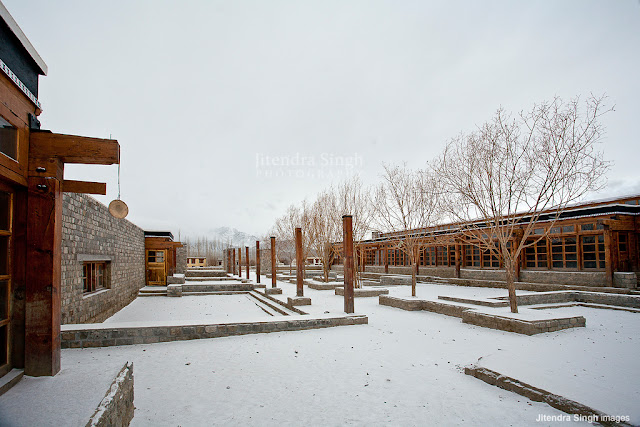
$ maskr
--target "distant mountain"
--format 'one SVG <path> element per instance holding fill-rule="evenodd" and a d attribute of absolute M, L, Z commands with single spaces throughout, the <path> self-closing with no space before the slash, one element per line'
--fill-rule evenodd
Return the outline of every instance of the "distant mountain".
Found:
<path fill-rule="evenodd" d="M 228 244 L 235 247 L 242 246 L 247 246 L 251 247 L 255 246 L 255 243 L 258 238 L 254 235 L 249 234 L 231 227 L 219 227 L 209 231 L 204 235 L 199 237 L 205 237 L 211 240 L 218 240 L 225 246 Z"/>

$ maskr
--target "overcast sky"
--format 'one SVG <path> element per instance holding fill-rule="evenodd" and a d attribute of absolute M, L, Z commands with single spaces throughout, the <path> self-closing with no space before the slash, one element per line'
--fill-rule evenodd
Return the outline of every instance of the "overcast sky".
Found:
<path fill-rule="evenodd" d="M 607 159 L 614 161 L 605 195 L 640 193 L 639 143 L 640 99 L 640 4 L 639 0 L 457 1 L 188 1 L 54 1 L 2 0 L 49 67 L 49 75 L 40 78 L 39 98 L 43 105 L 42 126 L 55 132 L 117 139 L 121 146 L 121 195 L 131 210 L 128 219 L 143 228 L 197 234 L 224 225 L 261 236 L 285 209 L 347 175 L 358 173 L 367 184 L 377 181 L 383 161 L 419 167 L 438 154 L 450 137 L 470 130 L 490 118 L 499 106 L 516 112 L 558 95 L 565 98 L 606 93 L 617 110 L 603 118 L 608 132 L 602 145 Z M 106 204 L 117 196 L 117 166 L 66 166 L 65 178 L 108 182 L 108 195 L 95 197 Z"/>

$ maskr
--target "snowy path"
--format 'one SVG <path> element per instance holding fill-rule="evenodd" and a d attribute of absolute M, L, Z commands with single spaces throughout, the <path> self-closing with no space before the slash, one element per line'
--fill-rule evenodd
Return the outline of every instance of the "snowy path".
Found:
<path fill-rule="evenodd" d="M 192 341 L 92 349 L 62 350 L 62 367 L 90 385 L 92 381 L 91 372 L 106 368 L 117 371 L 127 360 L 134 363 L 136 411 L 132 426 L 163 425 L 199 426 L 212 425 L 300 426 L 379 425 L 496 425 L 549 425 L 535 421 L 539 415 L 564 415 L 555 409 L 489 385 L 463 373 L 464 366 L 477 362 L 482 356 L 480 364 L 568 397 L 614 415 L 631 415 L 634 423 L 640 422 L 637 392 L 640 375 L 632 366 L 638 353 L 638 317 L 634 314 L 604 310 L 572 308 L 587 317 L 587 328 L 557 332 L 530 337 L 463 324 L 460 319 L 427 312 L 410 312 L 379 305 L 377 298 L 357 298 L 355 302 L 356 312 L 369 315 L 369 324 L 306 331 L 251 335 Z M 313 305 L 300 308 L 311 313 L 342 313 L 343 299 L 329 291 L 316 291 L 305 288 L 305 295 L 311 297 Z M 501 296 L 505 291 L 433 285 L 419 285 L 418 296 L 457 295 L 482 297 Z M 50 419 L 46 406 L 29 405 L 35 419 Z M 284 291 L 280 299 L 295 295 L 295 284 L 277 283 Z M 391 287 L 391 295 L 410 295 L 410 287 Z M 60 393 L 73 397 L 79 387 L 74 388 Z M 615 375 L 615 369 L 623 365 L 626 373 Z M 619 325 L 618 332 L 609 330 L 613 321 Z M 574 370 L 587 370 L 574 378 Z"/>

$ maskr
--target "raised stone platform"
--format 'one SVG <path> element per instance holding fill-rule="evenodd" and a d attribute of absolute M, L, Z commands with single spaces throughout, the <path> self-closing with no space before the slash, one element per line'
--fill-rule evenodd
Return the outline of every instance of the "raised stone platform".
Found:
<path fill-rule="evenodd" d="M 266 289 L 265 287 L 265 292 L 267 295 L 278 294 L 282 294 L 282 289 L 278 287 L 273 288 L 271 287 L 267 287 Z"/>
<path fill-rule="evenodd" d="M 305 282 L 309 288 L 317 290 L 332 290 L 336 288 L 338 286 L 343 286 L 343 283 L 334 281 L 335 282 L 325 282 L 314 280 L 306 280 Z"/>
<path fill-rule="evenodd" d="M 505 307 L 501 309 L 488 307 L 481 310 L 468 306 L 457 305 L 452 303 L 423 300 L 415 298 L 404 298 L 382 295 L 378 298 L 380 304 L 412 311 L 423 310 L 460 318 L 463 322 L 483 327 L 528 335 L 550 332 L 577 327 L 583 327 L 587 324 L 584 316 L 562 317 L 555 317 L 551 315 L 534 314 L 535 310 L 525 309 L 530 313 L 524 314 L 510 314 Z"/>
<path fill-rule="evenodd" d="M 411 285 L 412 281 L 412 277 L 404 275 L 384 275 L 380 277 L 380 285 L 384 286 L 403 285 Z"/>
<path fill-rule="evenodd" d="M 133 364 L 127 362 L 115 378 L 105 396 L 98 406 L 96 410 L 86 426 L 91 427 L 114 426 L 129 426 L 134 416 L 134 387 Z"/>
<path fill-rule="evenodd" d="M 373 289 L 355 288 L 354 291 L 354 298 L 363 297 L 374 297 L 387 294 L 389 293 L 389 290 L 384 288 Z M 335 287 L 335 295 L 339 295 L 344 296 L 344 286 L 340 287 Z"/>
<path fill-rule="evenodd" d="M 308 297 L 301 296 L 303 297 L 294 296 L 296 297 L 288 297 L 287 301 L 287 305 L 292 306 L 296 306 L 311 305 L 311 299 Z"/>
<path fill-rule="evenodd" d="M 154 322 L 150 326 L 139 325 L 135 327 L 125 326 L 120 327 L 116 324 L 85 324 L 61 325 L 62 348 L 83 348 L 141 344 L 221 337 L 237 335 L 302 330 L 348 325 L 367 324 L 369 319 L 364 315 L 326 316 L 288 318 L 284 317 L 274 318 L 258 322 L 243 322 L 208 324 L 191 324 L 184 322 Z"/>

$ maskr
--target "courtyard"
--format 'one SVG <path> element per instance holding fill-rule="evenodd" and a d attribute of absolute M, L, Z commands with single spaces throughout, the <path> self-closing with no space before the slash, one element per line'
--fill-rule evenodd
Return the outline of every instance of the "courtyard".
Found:
<path fill-rule="evenodd" d="M 187 341 L 86 349 L 66 349 L 62 351 L 62 371 L 54 378 L 25 378 L 0 400 L 0 412 L 9 425 L 79 425 L 89 417 L 115 375 L 125 362 L 133 362 L 135 381 L 135 415 L 131 425 L 541 425 L 538 417 L 567 415 L 549 406 L 498 388 L 464 374 L 464 367 L 477 364 L 613 415 L 629 416 L 632 424 L 640 423 L 638 380 L 640 369 L 634 360 L 639 344 L 640 325 L 637 313 L 580 307 L 557 308 L 553 311 L 586 317 L 586 327 L 536 335 L 532 337 L 460 323 L 460 319 L 423 311 L 412 312 L 379 305 L 378 298 L 356 298 L 356 314 L 367 314 L 369 324 L 302 331 L 269 333 Z M 247 303 L 245 294 L 227 296 L 141 297 L 106 322 L 147 321 L 149 307 L 157 320 L 188 320 L 190 311 L 194 318 L 256 317 L 256 307 Z M 428 284 L 418 284 L 418 297 L 443 295 L 486 298 L 504 295 L 504 290 Z M 343 298 L 327 290 L 319 291 L 305 288 L 305 296 L 311 297 L 312 305 L 300 307 L 311 315 L 343 313 Z M 295 284 L 278 281 L 284 293 L 275 297 L 282 299 L 295 295 Z M 411 294 L 408 286 L 391 286 L 390 295 L 405 296 Z M 28 399 L 30 413 L 20 411 Z"/>

